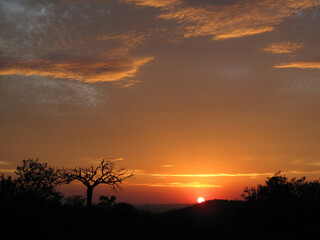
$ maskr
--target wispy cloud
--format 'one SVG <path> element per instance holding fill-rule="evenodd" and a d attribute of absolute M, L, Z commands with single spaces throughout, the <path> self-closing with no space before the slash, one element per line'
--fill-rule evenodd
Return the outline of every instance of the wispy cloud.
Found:
<path fill-rule="evenodd" d="M 306 163 L 306 165 L 315 166 L 320 166 L 320 162 L 309 162 L 311 163 Z"/>
<path fill-rule="evenodd" d="M 176 20 L 184 29 L 184 37 L 191 37 L 205 35 L 212 35 L 214 40 L 243 37 L 272 31 L 281 22 L 288 17 L 298 13 L 301 10 L 316 6 L 320 4 L 319 0 L 293 0 L 291 1 L 283 0 L 241 1 L 235 1 L 230 4 L 225 4 L 221 1 L 207 2 L 207 4 L 201 3 L 191 5 L 184 1 L 177 1 L 137 0 L 127 0 L 127 2 L 134 3 L 141 6 L 151 6 L 161 8 L 164 12 L 158 17 L 168 20 Z"/>
<path fill-rule="evenodd" d="M 127 183 L 127 185 L 134 186 L 142 186 L 155 187 L 159 187 L 176 188 L 215 188 L 224 187 L 221 185 L 215 185 L 213 184 L 196 182 L 186 183 L 172 182 L 174 183 Z"/>
<path fill-rule="evenodd" d="M 14 169 L 0 169 L 0 173 L 13 173 L 17 170 Z"/>
<path fill-rule="evenodd" d="M 161 167 L 165 168 L 169 168 L 174 166 L 170 164 L 166 164 L 168 165 L 161 165 Z"/>
<path fill-rule="evenodd" d="M 142 58 L 130 58 L 118 60 L 88 60 L 57 60 L 35 59 L 21 61 L 9 60 L 0 67 L 0 75 L 22 75 L 29 76 L 31 75 L 48 76 L 55 78 L 60 78 L 73 79 L 88 82 L 111 81 L 117 81 L 129 77 L 133 77 L 140 67 L 152 60 L 154 58 L 148 57 Z"/>
<path fill-rule="evenodd" d="M 269 52 L 276 54 L 290 54 L 295 52 L 299 50 L 304 47 L 304 45 L 303 43 L 289 42 L 276 42 L 268 45 L 267 47 L 263 48 L 264 51 Z"/>
<path fill-rule="evenodd" d="M 113 162 L 124 161 L 124 158 L 122 157 L 112 157 L 114 158 L 106 157 L 83 157 L 79 158 L 79 160 L 90 163 L 98 164 L 99 163 L 104 159 L 104 160 L 108 160 Z"/>
<path fill-rule="evenodd" d="M 171 7 L 177 4 L 181 3 L 181 0 L 123 0 L 128 3 L 132 3 L 141 6 L 148 6 L 153 7 L 166 8 Z"/>
<path fill-rule="evenodd" d="M 202 178 L 221 177 L 256 177 L 258 176 L 271 175 L 275 173 L 238 173 L 232 174 L 226 173 L 208 174 L 178 174 L 160 173 L 155 173 L 153 174 L 149 174 L 150 176 L 159 177 L 174 177 L 193 178 Z"/>
<path fill-rule="evenodd" d="M 126 56 L 133 50 L 138 46 L 148 39 L 151 35 L 153 33 L 158 31 L 157 29 L 153 29 L 152 32 L 147 30 L 138 32 L 134 31 L 130 31 L 125 33 L 115 34 L 106 34 L 98 35 L 95 40 L 105 42 L 109 45 L 112 45 L 113 47 L 109 49 L 105 52 L 102 55 L 102 56 L 118 58 L 122 56 Z"/>
<path fill-rule="evenodd" d="M 138 175 L 144 175 L 162 178 L 172 177 L 191 178 L 202 178 L 223 177 L 251 177 L 268 176 L 272 176 L 276 173 L 275 172 L 271 172 L 253 173 L 223 173 L 203 174 L 184 174 L 164 173 L 148 173 L 142 172 Z M 280 173 L 285 174 L 309 174 L 320 173 L 320 171 L 314 171 L 294 170 L 289 170 L 287 171 L 283 171 Z"/>
<path fill-rule="evenodd" d="M 274 66 L 274 68 L 289 68 L 306 69 L 319 69 L 320 71 L 320 61 L 318 60 L 314 61 L 300 61 L 284 63 L 279 64 Z"/>
<path fill-rule="evenodd" d="M 131 52 L 145 40 L 148 34 L 137 30 L 127 29 L 112 31 L 110 24 L 121 24 L 120 19 L 116 14 L 110 14 L 115 6 L 109 3 L 99 4 L 95 1 L 88 5 L 80 4 L 76 1 L 63 1 L 43 2 L 34 0 L 26 1 L 17 1 L 5 0 L 0 2 L 0 15 L 4 17 L 1 26 L 3 33 L 0 37 L 1 48 L 0 61 L 0 75 L 18 75 L 29 76 L 33 75 L 45 77 L 71 79 L 90 83 L 95 82 L 118 81 L 133 78 L 138 70 L 145 64 L 154 58 L 148 56 L 135 55 Z M 120 29 L 127 26 L 120 26 Z M 97 27 L 103 25 L 104 27 Z"/>
<path fill-rule="evenodd" d="M 215 36 L 214 37 L 213 39 L 216 40 L 222 40 L 226 39 L 243 37 L 253 35 L 259 34 L 272 31 L 274 30 L 274 27 L 272 27 L 268 26 L 270 27 L 265 27 L 254 29 L 255 28 L 243 29 L 236 30 L 238 29 L 236 29 L 230 32 L 226 33 L 222 33 Z"/>
<path fill-rule="evenodd" d="M 12 163 L 4 161 L 0 161 L 0 165 L 10 165 Z"/>

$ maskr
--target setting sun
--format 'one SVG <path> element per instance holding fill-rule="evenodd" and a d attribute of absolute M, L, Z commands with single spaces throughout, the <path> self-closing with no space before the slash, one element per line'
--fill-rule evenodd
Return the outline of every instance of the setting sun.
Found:
<path fill-rule="evenodd" d="M 200 197 L 197 199 L 198 203 L 202 203 L 206 200 L 202 197 Z"/>

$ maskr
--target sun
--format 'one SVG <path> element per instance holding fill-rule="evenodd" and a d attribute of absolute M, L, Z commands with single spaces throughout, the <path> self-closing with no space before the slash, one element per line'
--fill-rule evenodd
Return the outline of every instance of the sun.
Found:
<path fill-rule="evenodd" d="M 202 203 L 206 201 L 205 200 L 203 197 L 200 197 L 197 199 L 198 203 Z"/>

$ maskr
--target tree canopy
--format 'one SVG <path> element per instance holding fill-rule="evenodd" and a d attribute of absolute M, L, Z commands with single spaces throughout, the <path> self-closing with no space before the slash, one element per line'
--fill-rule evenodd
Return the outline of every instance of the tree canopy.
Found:
<path fill-rule="evenodd" d="M 78 167 L 64 170 L 64 179 L 66 183 L 70 183 L 72 181 L 77 180 L 84 184 L 87 188 L 87 206 L 92 206 L 92 199 L 93 189 L 97 186 L 101 184 L 105 184 L 111 187 L 115 191 L 120 188 L 120 184 L 125 180 L 133 176 L 133 172 L 129 172 L 123 168 L 119 169 L 115 169 L 114 162 L 108 159 L 102 159 L 99 165 L 95 167 L 93 166 L 86 168 Z"/>

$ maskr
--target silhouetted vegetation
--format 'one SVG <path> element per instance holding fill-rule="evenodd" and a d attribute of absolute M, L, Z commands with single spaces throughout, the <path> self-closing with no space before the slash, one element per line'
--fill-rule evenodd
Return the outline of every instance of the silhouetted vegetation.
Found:
<path fill-rule="evenodd" d="M 87 205 L 89 208 L 92 204 L 92 199 L 93 191 L 95 187 L 101 184 L 105 184 L 111 186 L 114 191 L 121 187 L 119 185 L 125 180 L 133 176 L 133 173 L 129 173 L 124 169 L 115 170 L 113 161 L 103 159 L 100 163 L 100 165 L 96 167 L 91 166 L 90 168 L 83 168 L 79 167 L 71 169 L 64 170 L 63 177 L 64 181 L 67 183 L 77 180 L 84 184 L 87 188 Z"/>
<path fill-rule="evenodd" d="M 57 191 L 56 187 L 65 182 L 65 174 L 63 170 L 55 169 L 37 160 L 24 160 L 22 166 L 17 167 L 16 177 L 0 175 L 0 190 L 1 234 L 16 238 L 39 237 L 49 239 L 65 238 L 70 239 L 133 239 L 233 239 L 291 239 L 320 239 L 320 201 L 320 181 L 308 181 L 304 178 L 290 180 L 279 172 L 266 180 L 265 184 L 250 188 L 245 188 L 243 194 L 244 201 L 212 200 L 184 208 L 161 213 L 155 213 L 139 210 L 127 203 L 117 203 L 115 197 L 101 196 L 98 203 L 93 205 L 89 208 L 85 207 L 85 198 L 81 196 L 74 196 L 64 199 L 61 193 Z"/>
<path fill-rule="evenodd" d="M 0 182 L 0 196 L 2 200 L 8 200 L 16 202 L 20 201 L 25 203 L 27 202 L 42 201 L 59 203 L 62 198 L 62 194 L 55 189 L 64 182 L 61 177 L 61 170 L 57 170 L 50 166 L 46 163 L 40 163 L 38 159 L 29 159 L 27 160 L 23 160 L 22 165 L 17 167 L 15 173 L 17 177 L 14 179 L 10 176 L 6 177 L 3 175 L 1 175 Z"/>

